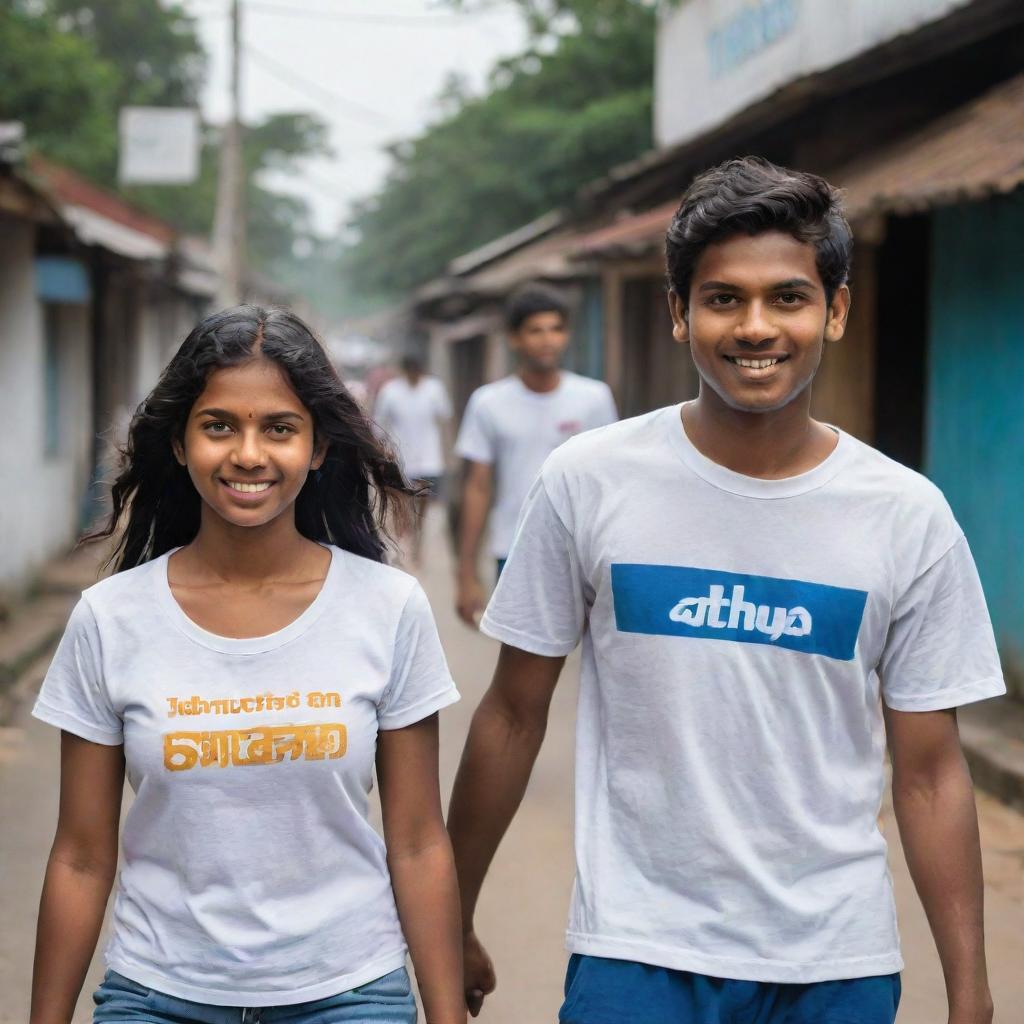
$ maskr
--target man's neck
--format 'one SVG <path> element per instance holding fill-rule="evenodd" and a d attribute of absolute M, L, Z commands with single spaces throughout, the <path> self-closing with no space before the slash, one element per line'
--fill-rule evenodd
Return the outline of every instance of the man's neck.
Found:
<path fill-rule="evenodd" d="M 561 370 L 557 368 L 549 370 L 541 370 L 523 366 L 519 367 L 518 374 L 523 383 L 529 390 L 540 393 L 550 392 L 556 390 L 561 382 Z"/>
<path fill-rule="evenodd" d="M 698 399 L 683 406 L 682 425 L 690 442 L 708 459 L 737 473 L 763 479 L 781 479 L 810 471 L 831 454 L 837 443 L 836 432 L 811 418 L 809 391 L 778 411 L 751 413 L 731 409 L 703 385 Z"/>

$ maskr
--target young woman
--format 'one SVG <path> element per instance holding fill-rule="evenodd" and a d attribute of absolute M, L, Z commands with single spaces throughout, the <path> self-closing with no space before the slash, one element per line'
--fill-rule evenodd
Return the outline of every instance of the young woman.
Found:
<path fill-rule="evenodd" d="M 458 699 L 425 596 L 413 578 L 382 564 L 385 517 L 409 492 L 390 453 L 384 450 L 307 327 L 287 311 L 244 306 L 209 316 L 190 334 L 133 420 L 109 520 L 99 536 L 111 536 L 124 518 L 115 574 L 83 593 L 50 669 L 33 713 L 63 730 L 60 814 L 40 905 L 31 1024 L 70 1022 L 115 877 L 118 826 L 125 773 L 136 795 L 126 818 L 105 980 L 95 995 L 95 1021 L 414 1023 L 417 1010 L 404 964 L 410 951 L 429 1024 L 465 1022 L 458 901 L 451 850 L 442 822 L 437 777 L 437 711 Z M 378 771 L 385 838 L 382 842 L 366 819 L 374 762 Z"/>

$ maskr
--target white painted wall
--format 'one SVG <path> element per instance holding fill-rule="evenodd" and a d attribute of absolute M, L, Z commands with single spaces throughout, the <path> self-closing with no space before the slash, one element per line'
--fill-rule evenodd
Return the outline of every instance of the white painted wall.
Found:
<path fill-rule="evenodd" d="M 23 588 L 43 562 L 71 546 L 77 535 L 80 500 L 87 481 L 91 444 L 91 358 L 88 341 L 88 318 L 84 306 L 60 308 L 62 436 L 58 455 L 44 456 L 45 424 L 45 353 L 43 309 L 35 294 L 34 263 L 35 227 L 30 222 L 0 215 L 0 385 L 2 389 L 4 428 L 0 433 L 0 588 L 10 592 Z"/>
<path fill-rule="evenodd" d="M 813 73 L 823 71 L 970 4 L 974 0 L 686 0 L 678 6 L 666 6 L 657 33 L 655 80 L 655 136 L 658 146 L 674 145 L 699 136 L 753 103 L 768 96 L 786 84 Z"/>

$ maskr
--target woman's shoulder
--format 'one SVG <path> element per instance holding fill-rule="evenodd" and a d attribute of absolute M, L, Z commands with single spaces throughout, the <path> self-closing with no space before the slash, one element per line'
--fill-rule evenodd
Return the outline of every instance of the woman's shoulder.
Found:
<path fill-rule="evenodd" d="M 387 599 L 403 605 L 413 591 L 420 587 L 415 577 L 401 569 L 383 562 L 331 545 L 332 567 L 337 563 L 337 577 L 345 581 L 341 590 L 351 598 L 355 599 L 375 597 Z M 354 587 L 361 588 L 353 592 Z"/>

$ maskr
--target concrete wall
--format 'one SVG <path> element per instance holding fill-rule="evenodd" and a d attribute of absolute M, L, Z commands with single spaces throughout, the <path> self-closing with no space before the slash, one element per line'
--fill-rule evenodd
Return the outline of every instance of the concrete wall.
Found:
<path fill-rule="evenodd" d="M 930 331 L 928 359 L 925 468 L 929 476 L 943 489 L 970 543 L 977 563 L 1011 686 L 1024 698 L 1024 531 L 1021 526 L 1024 503 L 1024 399 L 1017 367 L 1024 344 L 1024 308 L 1021 304 L 1021 282 L 1024 277 L 1024 189 L 1011 196 L 937 211 L 933 220 Z"/>
<path fill-rule="evenodd" d="M 31 222 L 0 216 L 0 379 L 3 383 L 5 425 L 0 434 L 0 536 L 0 588 L 10 592 L 24 587 L 40 564 L 70 546 L 77 536 L 83 492 L 88 479 L 91 442 L 91 359 L 88 341 L 88 320 L 86 307 L 59 307 L 55 312 L 58 346 L 60 417 L 59 445 L 55 454 L 45 454 L 46 412 L 46 349 L 43 307 L 35 294 L 34 261 L 35 228 Z"/>

